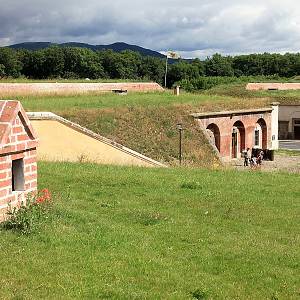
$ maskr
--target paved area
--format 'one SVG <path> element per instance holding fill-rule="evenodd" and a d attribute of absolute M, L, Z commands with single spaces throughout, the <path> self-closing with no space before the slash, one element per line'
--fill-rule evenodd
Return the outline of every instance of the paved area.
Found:
<path fill-rule="evenodd" d="M 300 140 L 280 140 L 279 143 L 279 147 L 280 149 L 291 150 L 299 150 L 300 152 Z"/>
<path fill-rule="evenodd" d="M 300 155 L 294 155 L 276 154 L 275 157 L 274 161 L 263 161 L 262 165 L 260 169 L 260 170 L 265 171 L 283 171 L 293 173 L 300 173 Z M 244 160 L 240 159 L 238 160 L 234 160 L 230 163 L 235 168 L 239 170 L 249 171 L 252 169 L 249 167 L 244 167 L 243 165 L 243 161 Z"/>

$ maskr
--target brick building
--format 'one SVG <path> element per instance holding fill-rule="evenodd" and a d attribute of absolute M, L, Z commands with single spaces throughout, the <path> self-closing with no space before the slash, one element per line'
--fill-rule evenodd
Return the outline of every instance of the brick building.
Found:
<path fill-rule="evenodd" d="M 20 205 L 22 201 L 26 200 L 26 196 L 28 193 L 35 192 L 37 188 L 37 169 L 36 154 L 37 140 L 34 131 L 26 114 L 19 101 L 0 101 L 0 221 L 4 220 L 6 216 L 6 213 L 10 206 L 13 207 Z"/>
<path fill-rule="evenodd" d="M 274 103 L 273 107 L 248 110 L 230 111 L 203 113 L 194 113 L 192 115 L 213 145 L 216 150 L 224 160 L 228 160 L 241 157 L 242 151 L 248 148 L 273 149 L 273 150 L 278 149 L 278 104 Z"/>

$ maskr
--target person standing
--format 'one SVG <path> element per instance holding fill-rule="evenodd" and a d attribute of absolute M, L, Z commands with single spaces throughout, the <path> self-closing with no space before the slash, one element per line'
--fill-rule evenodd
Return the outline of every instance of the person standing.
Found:
<path fill-rule="evenodd" d="M 248 167 L 250 162 L 251 156 L 251 152 L 250 148 L 247 148 L 244 155 L 244 164 L 245 168 L 247 165 Z"/>

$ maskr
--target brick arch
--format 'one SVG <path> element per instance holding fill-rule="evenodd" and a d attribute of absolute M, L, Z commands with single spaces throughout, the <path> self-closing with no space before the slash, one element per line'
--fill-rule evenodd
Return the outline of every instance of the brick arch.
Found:
<path fill-rule="evenodd" d="M 262 149 L 267 149 L 267 139 L 268 131 L 266 122 L 263 118 L 259 118 L 256 123 L 256 125 L 259 125 L 261 129 L 260 144 Z"/>
<path fill-rule="evenodd" d="M 211 140 L 218 150 L 220 153 L 221 138 L 219 126 L 214 123 L 210 123 L 206 128 L 207 131 L 209 136 L 210 136 Z"/>
<path fill-rule="evenodd" d="M 236 120 L 238 121 L 235 121 L 232 127 L 232 131 L 231 150 L 231 157 L 234 158 L 235 158 L 239 157 L 242 152 L 245 148 L 245 144 L 246 134 L 245 127 L 242 121 L 240 120 Z"/>

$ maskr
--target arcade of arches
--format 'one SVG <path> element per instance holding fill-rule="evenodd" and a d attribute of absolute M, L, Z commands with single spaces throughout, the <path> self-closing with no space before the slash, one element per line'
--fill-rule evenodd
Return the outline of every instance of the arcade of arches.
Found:
<path fill-rule="evenodd" d="M 201 128 L 206 131 L 211 142 L 219 152 L 221 157 L 227 159 L 240 158 L 243 150 L 249 148 L 272 149 L 272 140 L 277 138 L 275 133 L 273 136 L 272 129 L 272 108 L 268 109 L 258 109 L 250 111 L 241 111 L 223 112 L 200 114 L 193 114 L 192 116 L 198 121 Z"/>

